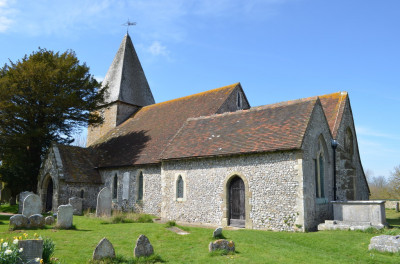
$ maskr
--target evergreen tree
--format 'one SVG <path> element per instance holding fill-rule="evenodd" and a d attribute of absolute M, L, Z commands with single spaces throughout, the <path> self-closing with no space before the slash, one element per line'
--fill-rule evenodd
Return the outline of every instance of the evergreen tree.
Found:
<path fill-rule="evenodd" d="M 90 124 L 98 124 L 102 122 L 102 118 L 95 111 L 98 105 L 104 103 L 104 94 L 105 90 L 89 73 L 89 67 L 80 63 L 74 52 L 69 50 L 63 53 L 55 52 L 39 48 L 38 50 L 16 62 L 9 61 L 9 65 L 5 64 L 0 70 L 0 178 L 11 189 L 13 197 L 21 191 L 36 191 L 37 185 L 37 179 L 42 159 L 47 149 L 53 141 L 69 145 L 73 140 L 73 134 L 79 126 Z"/>

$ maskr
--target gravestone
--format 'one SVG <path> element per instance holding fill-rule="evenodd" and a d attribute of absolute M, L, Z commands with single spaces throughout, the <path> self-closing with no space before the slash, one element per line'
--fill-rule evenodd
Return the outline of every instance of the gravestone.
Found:
<path fill-rule="evenodd" d="M 115 251 L 113 246 L 109 240 L 105 238 L 103 238 L 96 247 L 93 253 L 93 260 L 100 260 L 100 259 L 108 257 L 109 258 L 114 258 L 115 256 Z"/>
<path fill-rule="evenodd" d="M 368 249 L 370 250 L 374 249 L 383 252 L 391 252 L 395 253 L 400 251 L 400 236 L 380 235 L 381 236 L 376 236 L 371 238 L 370 243 Z"/>
<path fill-rule="evenodd" d="M 73 214 L 76 215 L 82 215 L 82 209 L 83 199 L 78 197 L 71 197 L 73 198 L 69 198 L 69 204 L 72 205 L 73 209 Z"/>
<path fill-rule="evenodd" d="M 213 236 L 214 238 L 219 237 L 222 235 L 222 231 L 223 231 L 222 227 L 219 227 L 215 229 L 213 233 Z"/>
<path fill-rule="evenodd" d="M 22 214 L 23 206 L 24 199 L 29 195 L 31 194 L 35 194 L 33 192 L 25 191 L 26 192 L 21 192 L 19 195 L 19 205 L 18 214 Z"/>
<path fill-rule="evenodd" d="M 148 238 L 144 235 L 140 235 L 138 239 L 137 240 L 136 245 L 134 249 L 134 257 L 149 256 L 153 254 L 154 252 L 153 248 Z"/>
<path fill-rule="evenodd" d="M 35 261 L 35 259 L 42 259 L 43 247 L 43 240 L 38 240 L 34 239 L 36 240 L 19 240 L 18 243 L 18 248 L 23 248 L 23 250 L 20 254 L 20 257 L 24 264 L 25 263 L 40 263 L 40 261 Z"/>
<path fill-rule="evenodd" d="M 106 216 L 108 217 L 111 216 L 111 209 L 112 199 L 111 192 L 109 188 L 105 187 L 99 193 L 97 198 L 96 215 L 97 217 Z"/>
<path fill-rule="evenodd" d="M 9 200 L 9 203 L 11 206 L 16 205 L 16 198 L 13 196 L 11 196 Z M 21 209 L 22 211 L 22 207 L 21 205 Z"/>
<path fill-rule="evenodd" d="M 219 239 L 214 242 L 210 242 L 209 247 L 209 251 L 211 252 L 217 250 L 223 250 L 230 251 L 234 252 L 235 250 L 235 245 L 233 241 L 229 241 L 224 239 Z"/>
<path fill-rule="evenodd" d="M 28 223 L 28 218 L 25 216 L 21 214 L 17 214 L 13 216 L 10 219 L 9 225 L 13 227 L 14 228 L 20 228 L 27 227 Z"/>
<path fill-rule="evenodd" d="M 28 217 L 35 214 L 41 214 L 42 212 L 42 205 L 41 200 L 39 196 L 35 194 L 30 194 L 24 199 L 23 204 L 22 214 Z"/>
<path fill-rule="evenodd" d="M 397 213 L 398 211 L 399 213 L 399 202 L 396 203 L 396 209 L 395 207 Z"/>
<path fill-rule="evenodd" d="M 62 229 L 68 229 L 72 227 L 73 221 L 73 207 L 69 204 L 67 205 L 60 205 L 58 208 L 57 222 L 57 226 Z"/>
<path fill-rule="evenodd" d="M 29 227 L 36 227 L 40 228 L 44 226 L 45 225 L 45 221 L 44 217 L 40 214 L 33 214 L 35 215 L 31 215 L 28 219 Z"/>
<path fill-rule="evenodd" d="M 52 216 L 47 216 L 45 219 L 45 224 L 48 225 L 53 225 L 55 221 L 54 217 Z"/>

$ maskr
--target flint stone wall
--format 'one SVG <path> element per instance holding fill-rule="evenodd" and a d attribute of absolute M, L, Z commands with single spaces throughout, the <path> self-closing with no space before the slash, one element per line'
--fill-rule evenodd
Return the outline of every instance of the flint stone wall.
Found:
<path fill-rule="evenodd" d="M 103 183 L 105 182 L 104 186 L 109 188 L 112 192 L 114 189 L 114 176 L 117 175 L 117 199 L 113 199 L 113 208 L 121 210 L 132 210 L 159 216 L 161 209 L 161 165 L 152 165 L 154 166 L 149 166 L 125 168 L 119 168 L 111 170 L 104 170 L 100 171 Z M 137 202 L 138 192 L 138 180 L 140 171 L 143 173 L 143 200 L 139 203 Z M 124 175 L 129 175 L 129 186 L 124 188 L 123 184 Z M 123 194 L 129 198 L 124 201 Z"/>
<path fill-rule="evenodd" d="M 248 205 L 246 209 L 246 228 L 278 230 L 279 231 L 294 231 L 300 208 L 298 208 L 299 199 L 299 170 L 296 152 L 289 151 L 267 154 L 197 159 L 177 161 L 167 161 L 162 164 L 162 189 L 163 201 L 161 211 L 161 218 L 189 223 L 196 223 L 225 226 L 227 225 L 227 180 L 237 174 L 242 176 L 247 186 L 246 195 L 248 199 Z M 176 179 L 180 174 L 184 179 L 184 198 L 178 202 L 176 198 Z"/>

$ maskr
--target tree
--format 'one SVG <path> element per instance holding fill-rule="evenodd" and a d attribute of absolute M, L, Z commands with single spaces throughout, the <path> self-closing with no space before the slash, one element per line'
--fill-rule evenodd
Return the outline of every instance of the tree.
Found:
<path fill-rule="evenodd" d="M 13 196 L 24 190 L 36 191 L 38 175 L 42 158 L 44 157 L 46 150 L 53 141 L 69 145 L 73 140 L 73 134 L 79 126 L 102 123 L 102 119 L 95 111 L 97 106 L 103 103 L 105 90 L 89 73 L 89 69 L 85 63 L 81 64 L 73 51 L 69 50 L 63 53 L 55 52 L 39 48 L 38 50 L 16 62 L 11 61 L 0 69 L 0 179 L 10 187 Z"/>
<path fill-rule="evenodd" d="M 394 197 L 392 198 L 400 198 L 400 165 L 395 167 L 394 166 L 394 170 L 391 174 L 390 181 L 390 185 L 392 189 L 393 195 Z"/>

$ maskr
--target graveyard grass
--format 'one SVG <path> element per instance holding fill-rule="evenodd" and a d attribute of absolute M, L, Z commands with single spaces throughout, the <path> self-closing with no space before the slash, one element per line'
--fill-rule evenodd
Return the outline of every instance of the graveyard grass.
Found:
<path fill-rule="evenodd" d="M 400 233 L 400 214 L 392 210 L 387 210 L 388 222 L 395 228 L 381 232 L 337 231 L 329 231 L 302 233 L 262 231 L 254 230 L 224 230 L 223 234 L 227 239 L 235 242 L 236 254 L 209 254 L 208 249 L 208 244 L 216 239 L 212 238 L 213 229 L 206 228 L 184 227 L 185 231 L 190 231 L 190 235 L 179 235 L 168 230 L 164 224 L 154 223 L 128 223 L 104 224 L 104 219 L 82 216 L 74 216 L 74 222 L 75 230 L 61 230 L 49 228 L 41 230 L 21 230 L 9 231 L 8 221 L 9 216 L 1 215 L 0 219 L 3 223 L 0 227 L 0 238 L 9 238 L 25 232 L 31 236 L 35 233 L 53 239 L 56 245 L 54 256 L 59 259 L 61 263 L 71 264 L 76 263 L 88 263 L 97 244 L 105 236 L 114 246 L 117 255 L 122 259 L 132 259 L 134 245 L 140 234 L 145 234 L 153 245 L 155 253 L 166 263 L 400 263 L 400 254 L 382 253 L 375 251 L 368 251 L 368 247 L 371 237 L 388 232 L 393 235 Z"/>

